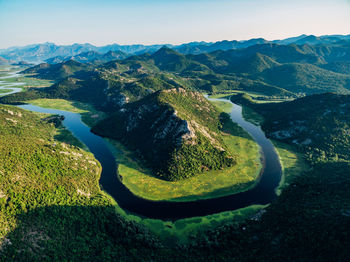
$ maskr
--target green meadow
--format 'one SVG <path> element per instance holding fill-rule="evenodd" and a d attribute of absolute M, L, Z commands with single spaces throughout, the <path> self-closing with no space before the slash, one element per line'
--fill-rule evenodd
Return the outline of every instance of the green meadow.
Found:
<path fill-rule="evenodd" d="M 35 99 L 37 100 L 26 101 L 26 103 L 28 103 L 45 108 L 49 108 L 72 112 L 81 114 L 82 120 L 84 123 L 91 127 L 106 116 L 103 112 L 96 110 L 93 106 L 88 104 L 75 101 L 71 101 L 62 99 Z"/>
<path fill-rule="evenodd" d="M 247 190 L 255 185 L 261 168 L 259 148 L 246 132 L 231 121 L 224 123 L 222 131 L 223 139 L 228 148 L 232 150 L 235 155 L 239 155 L 238 162 L 234 167 L 223 170 L 207 172 L 195 177 L 175 182 L 164 181 L 152 176 L 150 171 L 142 167 L 134 155 L 118 142 L 109 140 L 111 149 L 114 154 L 119 165 L 118 172 L 123 177 L 122 182 L 136 195 L 153 200 L 186 201 L 209 198 L 214 198 Z M 121 209 L 115 201 L 110 199 L 114 203 L 117 213 L 121 214 L 125 219 L 141 224 L 157 235 L 169 245 L 176 243 L 186 243 L 192 238 L 211 228 L 215 228 L 228 222 L 239 223 L 254 216 L 260 210 L 267 206 L 251 206 L 241 209 L 200 217 L 181 219 L 174 222 L 143 218 L 128 213 Z M 293 147 L 278 142 L 274 142 L 283 167 L 283 176 L 277 192 L 279 193 L 300 172 L 308 168 L 303 159 L 301 154 L 296 153 Z M 98 114 L 100 118 L 104 117 L 103 113 L 96 111 L 92 106 L 78 102 L 59 99 L 37 99 L 29 102 L 35 105 L 48 108 L 53 108 L 82 114 L 83 120 L 91 125 L 95 124 L 95 119 L 90 117 Z M 85 149 L 87 148 L 67 130 L 60 128 L 55 131 L 54 136 L 56 140 Z M 229 103 L 215 100 L 214 104 L 223 112 L 230 112 L 233 106 Z"/>
<path fill-rule="evenodd" d="M 35 78 L 34 75 L 28 75 L 22 74 L 10 78 L 6 78 L 6 82 L 7 84 L 16 83 L 22 83 L 22 84 L 15 87 L 20 87 L 25 89 L 32 88 L 41 88 L 51 86 L 54 82 L 54 81 L 42 79 Z M 10 73 L 13 73 L 22 70 L 17 67 L 9 67 L 7 66 L 5 67 L 0 68 L 0 77 L 6 76 Z"/>
<path fill-rule="evenodd" d="M 7 93 L 11 91 L 11 89 L 5 89 L 7 88 L 4 89 L 0 89 L 0 94 L 2 94 Z M 1 88 L 1 85 L 0 87 Z"/>

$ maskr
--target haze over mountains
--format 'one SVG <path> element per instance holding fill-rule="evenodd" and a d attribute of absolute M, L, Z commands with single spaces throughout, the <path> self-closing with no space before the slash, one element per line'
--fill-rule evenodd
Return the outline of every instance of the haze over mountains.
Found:
<path fill-rule="evenodd" d="M 233 90 L 258 93 L 262 95 L 294 98 L 306 95 L 329 92 L 335 92 L 345 94 L 350 94 L 350 41 L 343 39 L 335 42 L 336 37 L 330 37 L 316 38 L 329 42 L 315 45 L 307 44 L 300 45 L 290 44 L 265 43 L 252 45 L 245 48 L 224 50 L 217 50 L 209 53 L 191 54 L 182 54 L 177 50 L 164 46 L 152 53 L 145 53 L 137 55 L 128 55 L 120 51 L 110 51 L 103 55 L 94 51 L 84 52 L 57 63 L 42 63 L 27 69 L 23 73 L 34 74 L 36 78 L 55 80 L 55 85 L 44 89 L 30 89 L 25 92 L 2 98 L 8 102 L 44 97 L 49 98 L 61 98 L 91 103 L 106 112 L 120 108 L 124 103 L 136 101 L 156 91 L 175 88 L 182 88 L 210 93 L 221 92 Z M 284 41 L 300 41 L 306 38 L 315 40 L 315 38 L 306 36 Z"/>
<path fill-rule="evenodd" d="M 7 64 L 15 62 L 23 61 L 38 63 L 46 61 L 52 63 L 62 62 L 73 58 L 80 62 L 99 59 L 96 57 L 106 56 L 108 57 L 107 53 L 111 51 L 116 52 L 109 54 L 118 59 L 133 55 L 137 55 L 145 53 L 153 53 L 165 45 L 124 45 L 112 44 L 99 47 L 89 44 L 58 45 L 48 42 L 41 44 L 34 44 L 21 47 L 12 47 L 5 49 L 0 49 L 0 64 Z M 280 40 L 269 41 L 262 38 L 251 39 L 244 41 L 228 41 L 226 40 L 213 43 L 209 42 L 194 42 L 178 45 L 173 45 L 167 44 L 166 46 L 184 54 L 197 54 L 222 50 L 239 49 L 248 47 L 259 44 L 274 43 L 284 45 L 292 44 L 301 45 L 307 44 L 314 45 L 342 45 L 347 44 L 350 40 L 350 35 L 328 35 L 324 36 L 304 35 Z M 85 53 L 82 58 L 81 54 Z M 102 62 L 105 61 L 102 57 Z"/>

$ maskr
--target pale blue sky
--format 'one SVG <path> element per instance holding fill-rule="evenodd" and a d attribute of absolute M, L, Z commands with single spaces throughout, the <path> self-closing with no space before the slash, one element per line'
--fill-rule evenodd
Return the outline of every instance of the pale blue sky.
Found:
<path fill-rule="evenodd" d="M 214 1 L 206 0 L 99 0 L 0 0 L 0 48 L 5 48 L 11 46 L 45 42 L 49 41 L 58 44 L 84 43 L 88 42 L 98 46 L 112 43 L 127 44 L 143 43 L 141 44 L 169 43 L 176 44 L 193 41 L 241 40 L 252 38 L 261 37 L 271 40 L 304 34 L 350 34 L 350 0 L 218 0 Z"/>

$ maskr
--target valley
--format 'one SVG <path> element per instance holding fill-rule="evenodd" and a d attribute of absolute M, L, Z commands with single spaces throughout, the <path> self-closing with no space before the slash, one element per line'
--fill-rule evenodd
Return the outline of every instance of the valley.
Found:
<path fill-rule="evenodd" d="M 223 179 L 227 179 L 217 185 L 220 190 L 215 190 L 215 185 L 215 180 L 210 179 L 210 176 L 213 176 L 213 174 L 209 172 L 202 177 L 195 177 L 191 180 L 184 180 L 185 185 L 193 187 L 194 181 L 198 181 L 199 184 L 203 184 L 207 183 L 207 186 L 204 186 L 205 190 L 202 196 L 191 195 L 201 193 L 200 187 L 194 188 L 196 189 L 190 188 L 189 192 L 190 196 L 186 196 L 186 191 L 180 189 L 180 199 L 175 201 L 184 201 L 195 200 L 201 198 L 216 198 L 223 195 L 236 193 L 240 191 L 246 191 L 250 187 L 254 186 L 257 177 L 253 178 L 247 176 L 248 180 L 253 182 L 247 183 L 242 182 L 244 187 L 242 187 L 239 178 L 231 174 L 237 174 L 242 175 L 242 171 L 240 172 L 238 171 L 234 172 L 231 168 L 225 172 L 221 171 L 217 172 L 216 178 L 220 181 L 220 174 L 228 177 Z M 71 111 L 82 114 L 82 119 L 84 120 L 84 112 L 90 112 L 90 117 L 91 114 L 96 115 L 96 113 L 102 113 L 100 112 L 94 111 L 92 107 L 87 107 L 80 103 L 73 103 L 63 100 L 47 100 L 43 99 L 41 100 L 37 100 L 31 101 L 34 105 L 25 105 L 20 107 L 33 110 L 34 111 L 64 115 L 65 119 L 62 123 L 67 123 L 71 122 L 69 125 L 65 124 L 68 129 L 73 132 L 74 135 L 85 143 L 79 147 L 86 149 L 88 148 L 84 145 L 87 145 L 89 149 L 94 148 L 93 144 L 100 144 L 103 142 L 97 142 L 93 139 L 87 137 L 93 136 L 86 128 L 82 128 L 81 124 L 77 126 L 77 120 L 69 120 L 72 119 L 80 119 L 79 115 L 75 114 L 71 114 L 66 112 L 55 110 L 46 109 L 35 106 L 36 105 L 40 105 L 46 107 L 50 105 L 49 107 L 62 109 L 67 111 Z M 224 124 L 224 130 L 230 130 L 238 135 L 243 137 L 237 137 L 232 142 L 236 143 L 241 140 L 244 144 L 240 145 L 246 150 L 247 146 L 246 143 L 251 143 L 250 147 L 255 151 L 255 153 L 247 154 L 247 159 L 251 156 L 253 157 L 252 160 L 247 160 L 248 161 L 256 161 L 255 167 L 252 165 L 246 165 L 251 169 L 248 169 L 247 175 L 256 173 L 256 177 L 259 174 L 260 164 L 258 149 L 254 143 L 250 142 L 251 140 L 250 136 L 245 133 L 238 126 L 234 126 L 232 122 L 228 122 L 227 126 L 226 128 Z M 117 196 L 117 201 L 120 197 L 120 195 L 125 198 L 131 197 L 129 193 L 122 194 L 120 193 L 126 190 L 121 190 L 121 186 L 116 186 L 116 184 L 111 182 L 112 180 L 117 181 L 115 172 L 113 176 L 113 168 L 111 168 L 111 163 L 106 165 L 110 167 L 106 170 L 110 172 L 108 176 L 102 174 L 100 182 L 103 188 L 109 193 L 113 196 Z M 214 102 L 223 110 L 229 113 L 232 108 L 230 104 L 224 100 L 222 102 L 216 101 Z M 115 159 L 119 162 L 118 169 L 119 173 L 123 174 L 123 178 L 128 176 L 124 175 L 123 163 L 120 159 L 121 157 Z M 164 217 L 164 205 L 161 205 L 162 212 L 161 213 L 153 210 L 147 214 L 152 214 L 153 217 L 156 214 L 162 214 Z M 165 198 L 164 197 L 156 200 L 176 199 L 176 197 L 171 197 Z M 181 211 L 175 210 L 171 212 L 177 216 L 178 216 Z M 107 154 L 100 151 L 94 156 L 98 157 L 98 155 L 105 155 Z M 128 208 L 124 201 L 118 201 L 123 207 L 123 202 L 127 211 Z M 150 194 L 146 194 L 145 197 L 147 198 L 152 197 L 153 192 Z M 239 170 L 240 166 L 235 166 L 233 170 Z M 100 161 L 103 166 L 108 160 Z M 233 183 L 234 187 L 229 187 L 229 183 Z M 211 185 L 214 186 L 211 190 L 207 188 Z M 174 206 L 169 205 L 169 209 L 174 209 Z M 174 191 L 172 190 L 167 192 L 174 194 Z M 218 204 L 215 202 L 213 202 L 213 207 Z M 139 212 L 136 208 L 132 212 Z M 178 210 L 185 209 L 187 208 L 185 206 Z M 196 206 L 195 201 L 191 206 Z M 229 204 L 226 208 L 231 209 Z M 243 150 L 241 154 L 242 157 L 244 155 Z M 109 147 L 115 150 L 116 147 Z M 82 130 L 86 130 L 84 135 Z M 110 157 L 110 162 L 114 162 Z M 243 181 L 247 179 L 243 176 Z M 213 212 L 214 210 L 211 211 L 207 208 L 209 212 Z M 165 183 L 161 180 L 157 180 L 162 182 L 160 183 Z M 220 202 L 224 202 L 228 200 L 223 200 Z M 108 152 L 107 148 L 103 149 Z M 86 123 L 90 123 L 87 119 Z M 111 143 L 115 145 L 115 141 Z M 233 147 L 237 148 L 237 144 Z M 160 186 L 159 182 L 156 186 Z M 146 224 L 151 225 L 147 221 Z M 199 225 L 203 223 L 195 223 Z M 252 166 L 256 170 L 252 169 L 251 171 Z M 118 192 L 118 194 L 114 193 L 112 192 Z M 248 142 L 244 142 L 245 139 Z M 137 172 L 136 175 L 140 175 Z M 107 182 L 101 182 L 105 180 Z M 142 203 L 143 206 L 146 203 Z M 202 208 L 198 208 L 199 211 Z M 155 231 L 159 231 L 159 227 L 158 229 Z M 228 217 L 224 220 L 225 222 Z M 124 159 L 126 157 L 123 155 Z M 190 224 L 190 222 L 185 222 Z M 195 214 L 194 212 L 192 216 Z M 114 189 L 107 189 L 112 188 Z"/>
<path fill-rule="evenodd" d="M 184 54 L 165 46 L 153 52 L 130 55 L 110 53 L 111 61 L 105 61 L 109 57 L 94 53 L 60 57 L 32 67 L 4 67 L 0 72 L 1 153 L 2 157 L 0 191 L 0 254 L 5 257 L 35 259 L 48 257 L 67 258 L 72 252 L 64 243 L 62 232 L 70 232 L 66 236 L 81 257 L 92 258 L 96 250 L 111 259 L 143 256 L 146 261 L 198 261 L 216 260 L 218 256 L 233 255 L 242 261 L 258 258 L 264 260 L 274 257 L 277 248 L 284 257 L 297 258 L 296 249 L 308 258 L 325 249 L 329 255 L 337 251 L 342 258 L 348 255 L 338 247 L 348 245 L 348 204 L 350 200 L 347 188 L 349 169 L 349 109 L 350 77 L 346 68 L 347 58 L 338 55 L 348 48 L 347 44 L 329 45 L 327 54 L 321 46 L 290 45 L 264 43 L 239 49 L 217 50 L 210 53 Z M 322 237 L 319 245 L 306 248 L 313 239 Z M 324 229 L 330 227 L 332 231 L 325 234 Z M 310 237 L 305 237 L 304 231 L 309 231 Z M 132 242 L 136 249 L 129 249 Z"/>
<path fill-rule="evenodd" d="M 195 216 L 197 211 L 202 215 L 210 214 L 219 210 L 228 210 L 242 207 L 244 196 L 232 195 L 240 191 L 245 191 L 254 185 L 259 173 L 259 160 L 253 155 L 253 159 L 256 163 L 255 178 L 247 178 L 254 183 L 249 183 L 242 188 L 241 180 L 237 179 L 232 169 L 227 170 L 223 175 L 217 172 L 216 179 L 220 180 L 220 176 L 224 175 L 229 177 L 221 183 L 215 184 L 216 180 L 208 178 L 213 175 L 213 172 L 205 174 L 204 178 L 196 176 L 195 180 L 184 180 L 187 186 L 193 186 L 193 182 L 197 180 L 200 183 L 207 184 L 205 188 L 207 191 L 198 196 L 196 194 L 201 193 L 200 187 L 195 189 L 190 188 L 189 193 L 181 189 L 180 199 L 172 198 L 177 201 L 191 201 L 204 198 L 215 198 L 226 195 L 231 195 L 224 199 L 215 201 L 197 202 L 179 202 L 179 204 L 174 204 L 159 202 L 149 202 L 137 199 L 124 187 L 117 178 L 117 173 L 114 166 L 115 161 L 108 147 L 102 139 L 90 133 L 89 128 L 83 125 L 78 114 L 71 113 L 54 109 L 46 109 L 29 104 L 20 106 L 21 108 L 42 113 L 58 114 L 64 116 L 63 124 L 81 141 L 85 144 L 100 162 L 104 168 L 101 177 L 100 183 L 105 190 L 116 199 L 119 205 L 129 211 L 149 217 L 156 218 L 170 219 Z M 119 163 L 117 157 L 118 169 L 118 174 L 124 178 L 124 171 L 123 162 Z M 279 179 L 277 170 L 277 176 L 273 185 L 268 189 L 272 191 L 270 194 L 261 193 L 268 196 L 273 195 L 273 187 L 277 186 Z M 263 178 L 269 180 L 269 176 L 275 174 L 268 169 L 263 171 Z M 146 198 L 152 198 L 152 193 L 146 194 Z M 180 211 L 187 210 L 191 206 L 191 213 Z M 265 204 L 265 202 L 256 202 L 252 202 L 256 204 Z M 142 185 L 147 187 L 147 182 L 144 181 Z M 257 197 L 258 201 L 263 201 L 261 197 Z M 276 154 L 274 161 L 279 161 Z M 241 176 L 242 172 L 236 171 Z M 207 190 L 210 185 L 212 190 Z M 231 198 L 231 203 L 226 200 Z M 243 181 L 247 180 L 243 176 Z M 231 188 L 230 183 L 234 183 Z M 156 200 L 166 200 L 162 198 Z M 256 194 L 253 190 L 252 195 Z M 138 206 L 134 206 L 138 202 Z M 154 184 L 149 185 L 154 187 Z M 251 192 L 247 191 L 248 195 Z"/>

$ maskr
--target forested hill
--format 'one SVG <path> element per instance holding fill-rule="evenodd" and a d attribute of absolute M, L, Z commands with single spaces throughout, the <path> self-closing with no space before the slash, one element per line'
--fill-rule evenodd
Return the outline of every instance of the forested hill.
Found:
<path fill-rule="evenodd" d="M 131 149 L 140 152 L 140 157 L 146 161 L 145 165 L 150 167 L 158 177 L 168 180 L 176 180 L 186 178 L 205 171 L 224 168 L 235 164 L 235 160 L 228 152 L 220 134 L 220 113 L 199 93 L 186 91 L 180 88 L 156 92 L 139 101 L 129 104 L 122 109 L 93 128 L 92 131 L 100 135 L 120 140 Z"/>
<path fill-rule="evenodd" d="M 262 126 L 269 137 L 293 144 L 297 145 L 307 153 L 307 156 L 311 162 L 316 162 L 341 159 L 350 161 L 350 95 L 343 95 L 331 93 L 322 94 L 309 96 L 289 102 L 264 104 L 255 103 L 246 96 L 232 96 L 232 100 L 243 104 L 254 109 L 259 113 L 264 116 L 265 120 Z"/>
<path fill-rule="evenodd" d="M 77 72 L 82 71 L 87 71 L 92 69 L 93 67 L 81 63 L 73 60 L 69 60 L 58 64 L 54 64 L 52 65 L 47 63 L 43 63 L 27 69 L 21 72 L 23 74 L 35 74 L 36 78 L 55 80 L 60 80 L 69 76 L 73 75 Z"/>
<path fill-rule="evenodd" d="M 71 45 L 58 45 L 48 42 L 46 43 L 29 45 L 21 47 L 12 47 L 5 49 L 0 49 L 0 55 L 6 59 L 15 61 L 16 62 L 23 61 L 39 63 L 46 60 L 55 63 L 59 61 L 71 57 L 77 58 L 79 62 L 81 53 L 99 53 L 104 54 L 110 52 L 120 52 L 126 55 L 136 55 L 146 53 L 153 53 L 163 46 L 161 45 L 143 45 L 141 44 L 127 45 L 112 44 L 98 47 L 91 44 L 80 44 L 76 43 Z M 300 35 L 300 36 L 277 40 L 269 41 L 262 38 L 255 38 L 247 40 L 238 41 L 234 40 L 227 40 L 215 42 L 193 42 L 176 45 L 167 44 L 166 46 L 184 54 L 192 54 L 207 53 L 219 50 L 242 49 L 258 44 L 275 43 L 282 45 L 294 44 L 301 45 L 307 44 L 314 45 L 327 45 L 338 46 L 348 42 L 350 39 L 350 35 L 327 35 L 317 37 L 313 35 Z M 82 59 L 85 60 L 86 56 Z"/>
<path fill-rule="evenodd" d="M 180 87 L 187 89 L 210 93 L 233 91 L 231 90 L 252 92 L 262 95 L 282 97 L 298 97 L 306 95 L 329 92 L 335 92 L 345 94 L 350 94 L 350 76 L 349 71 L 350 55 L 350 44 L 345 42 L 341 45 L 325 44 L 315 46 L 306 44 L 300 45 L 284 45 L 273 43 L 265 43 L 247 47 L 243 49 L 233 49 L 193 55 L 185 55 L 167 47 L 163 47 L 151 54 L 143 54 L 111 61 L 101 64 L 97 58 L 96 63 L 82 63 L 71 60 L 56 64 L 50 64 L 44 63 L 25 70 L 24 73 L 34 74 L 34 77 L 55 80 L 56 84 L 52 87 L 44 89 L 30 89 L 27 93 L 1 98 L 1 102 L 13 102 L 39 97 L 62 98 L 95 103 L 88 97 L 97 97 L 96 105 L 100 106 L 100 109 L 109 111 L 117 109 L 126 103 L 136 101 L 155 91 Z M 85 55 L 95 57 L 95 53 Z"/>
<path fill-rule="evenodd" d="M 73 60 L 82 63 L 86 63 L 101 64 L 114 60 L 123 59 L 129 56 L 125 53 L 121 51 L 110 51 L 104 54 L 94 51 L 86 51 L 88 52 L 83 52 L 73 56 L 57 56 L 48 59 L 44 61 L 49 64 L 54 64 L 61 63 L 66 61 Z"/>
<path fill-rule="evenodd" d="M 63 261 L 67 260 L 76 261 L 80 260 L 87 261 L 97 257 L 107 260 L 125 260 L 141 256 L 150 261 L 154 249 L 159 248 L 159 242 L 142 228 L 134 223 L 127 221 L 115 212 L 114 203 L 100 190 L 99 183 L 101 167 L 93 155 L 77 147 L 78 141 L 56 121 L 57 129 L 52 122 L 53 117 L 42 116 L 11 106 L 0 105 L 0 257 L 0 261 Z M 135 249 L 130 249 L 131 242 Z"/>

